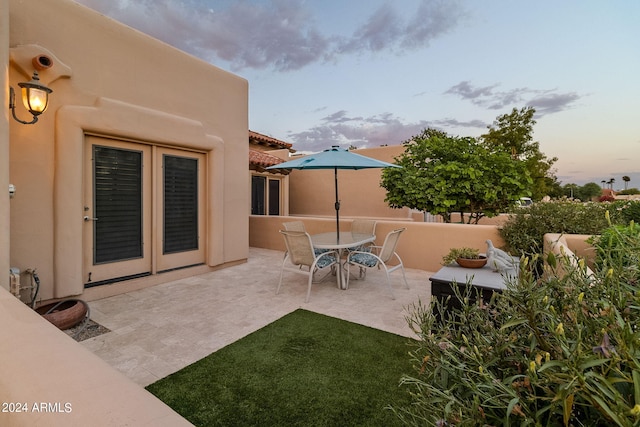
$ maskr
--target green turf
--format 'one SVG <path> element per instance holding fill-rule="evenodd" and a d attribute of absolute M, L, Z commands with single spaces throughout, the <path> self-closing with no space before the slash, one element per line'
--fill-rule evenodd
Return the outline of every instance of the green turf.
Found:
<path fill-rule="evenodd" d="M 410 398 L 406 389 L 398 388 L 401 375 L 411 373 L 408 338 L 315 313 L 299 309 L 234 343 L 179 371 L 146 388 L 196 426 L 389 426 L 401 425 L 392 412 L 384 408 L 391 404 L 404 406 L 409 404 Z"/>

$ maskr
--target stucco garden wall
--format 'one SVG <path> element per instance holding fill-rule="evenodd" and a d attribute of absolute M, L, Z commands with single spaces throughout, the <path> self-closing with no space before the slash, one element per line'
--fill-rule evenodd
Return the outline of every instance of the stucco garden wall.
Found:
<path fill-rule="evenodd" d="M 213 66 L 69 0 L 4 0 L 1 15 L 4 23 L 9 15 L 9 31 L 0 30 L 0 43 L 10 50 L 9 83 L 16 89 L 18 82 L 30 80 L 33 69 L 30 61 L 34 53 L 43 52 L 54 58 L 54 66 L 40 71 L 40 80 L 52 89 L 49 108 L 35 125 L 23 125 L 9 119 L 9 180 L 17 187 L 16 195 L 10 202 L 10 266 L 22 269 L 37 268 L 42 282 L 41 299 L 58 298 L 83 293 L 82 256 L 92 249 L 83 246 L 83 135 L 92 134 L 112 139 L 154 144 L 156 146 L 204 152 L 207 171 L 206 228 L 199 238 L 206 247 L 206 266 L 219 266 L 244 260 L 248 255 L 248 215 L 245 210 L 249 202 L 247 166 L 248 84 L 246 80 Z M 31 118 L 21 105 L 18 92 L 17 113 L 25 119 Z"/>
<path fill-rule="evenodd" d="M 188 426 L 192 425 L 150 393 L 124 376 L 88 350 L 51 324 L 4 289 L 0 289 L 0 340 L 3 344 L 0 354 L 0 401 L 4 406 L 0 410 L 0 425 L 4 427 L 59 426 L 164 426 L 169 427 Z"/>
<path fill-rule="evenodd" d="M 8 110 L 4 107 L 0 116 L 0 189 L 4 189 L 0 192 L 0 271 L 7 272 L 10 266 L 9 262 L 10 254 L 10 236 L 9 231 L 10 221 L 9 194 L 7 190 L 9 183 L 9 117 Z M 8 78 L 9 56 L 9 45 L 3 41 L 8 40 L 9 28 L 9 14 L 5 12 L 8 10 L 8 0 L 0 0 L 0 81 L 2 85 L 0 92 L 0 105 L 5 106 L 8 104 Z M 0 276 L 0 287 L 9 288 L 9 276 L 5 274 Z"/>
<path fill-rule="evenodd" d="M 504 246 L 504 240 L 500 237 L 497 226 L 487 225 L 448 224 L 384 220 L 378 220 L 376 226 L 377 244 L 381 246 L 387 233 L 397 228 L 406 227 L 407 229 L 401 236 L 397 250 L 405 265 L 410 268 L 420 269 L 430 272 L 438 271 L 443 256 L 447 254 L 450 248 L 457 247 L 471 247 L 476 248 L 483 252 L 487 251 L 486 240 L 490 238 L 496 247 Z M 284 239 L 278 231 L 283 229 L 282 222 L 303 220 L 306 230 L 311 234 L 334 231 L 336 226 L 335 219 L 291 216 L 286 217 L 251 216 L 249 220 L 250 236 L 250 246 L 285 251 Z M 351 219 L 344 218 L 340 222 L 341 230 L 350 230 Z"/>

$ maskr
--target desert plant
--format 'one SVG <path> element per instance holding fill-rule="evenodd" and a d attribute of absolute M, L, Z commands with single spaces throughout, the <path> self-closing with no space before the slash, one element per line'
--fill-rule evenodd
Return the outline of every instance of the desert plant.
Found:
<path fill-rule="evenodd" d="M 625 225 L 632 221 L 636 223 L 640 224 L 640 200 L 617 200 L 608 204 L 608 210 L 610 211 L 612 223 Z"/>
<path fill-rule="evenodd" d="M 543 237 L 545 233 L 594 234 L 598 234 L 604 229 L 608 227 L 608 223 L 605 217 L 605 212 L 611 208 L 609 204 L 591 202 L 583 203 L 565 199 L 544 203 L 536 203 L 525 209 L 516 209 L 510 214 L 509 218 L 501 228 L 500 233 L 506 244 L 507 251 L 518 256 L 527 256 L 531 258 L 535 255 L 542 253 L 543 245 Z M 612 215 L 612 222 L 623 221 Z"/>
<path fill-rule="evenodd" d="M 531 426 L 634 426 L 640 424 L 640 330 L 637 326 L 640 313 L 640 293 L 635 285 L 627 280 L 628 268 L 603 240 L 596 243 L 601 258 L 607 259 L 590 274 L 580 259 L 576 264 L 566 257 L 547 256 L 548 273 L 543 280 L 531 274 L 525 258 L 519 279 L 512 281 L 502 294 L 495 294 L 490 301 L 469 302 L 472 289 L 455 296 L 461 300 L 461 308 L 444 310 L 443 302 L 434 301 L 430 307 L 417 303 L 407 321 L 421 338 L 410 353 L 416 368 L 414 375 L 403 378 L 402 385 L 409 389 L 413 397 L 412 406 L 393 409 L 407 425 L 486 426 L 508 425 Z M 621 253 L 640 255 L 640 234 L 629 233 L 629 238 L 622 238 L 616 243 Z"/>
<path fill-rule="evenodd" d="M 640 276 L 640 248 L 636 246 L 640 243 L 640 225 L 632 221 L 627 225 L 614 225 L 605 230 L 599 235 L 591 237 L 590 241 L 596 248 L 596 255 L 595 262 L 599 268 L 604 269 L 619 267 L 619 274 L 626 282 L 636 286 L 639 284 Z"/>
<path fill-rule="evenodd" d="M 442 261 L 442 265 L 446 265 L 450 264 L 459 258 L 470 259 L 479 259 L 480 257 L 479 250 L 477 249 L 466 247 L 460 248 L 451 248 L 448 254 L 443 257 Z"/>

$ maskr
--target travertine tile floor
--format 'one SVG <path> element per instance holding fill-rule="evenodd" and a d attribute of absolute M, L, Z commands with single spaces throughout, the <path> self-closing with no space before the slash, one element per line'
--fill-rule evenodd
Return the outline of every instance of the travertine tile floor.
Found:
<path fill-rule="evenodd" d="M 410 289 L 405 288 L 398 270 L 391 274 L 392 284 L 396 299 L 392 300 L 386 287 L 384 270 L 370 270 L 365 280 L 351 281 L 349 290 L 339 290 L 332 276 L 313 286 L 309 303 L 304 302 L 306 291 L 306 276 L 286 272 L 280 294 L 275 294 L 283 256 L 282 252 L 251 247 L 247 263 L 208 273 L 96 301 L 90 303 L 92 319 L 112 331 L 84 341 L 83 345 L 138 384 L 145 386 L 182 368 L 272 322 L 295 309 L 302 308 L 405 336 L 414 336 L 405 319 L 412 304 L 421 301 L 425 304 L 429 303 L 430 290 L 429 273 L 421 270 L 405 269 Z"/>

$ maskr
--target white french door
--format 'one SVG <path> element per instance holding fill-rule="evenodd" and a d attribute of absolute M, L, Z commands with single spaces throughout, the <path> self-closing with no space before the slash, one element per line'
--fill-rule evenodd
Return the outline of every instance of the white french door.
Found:
<path fill-rule="evenodd" d="M 204 235 L 205 231 L 205 154 L 87 135 L 85 153 L 84 255 L 83 276 L 87 287 L 119 281 L 204 263 L 205 259 Z"/>

